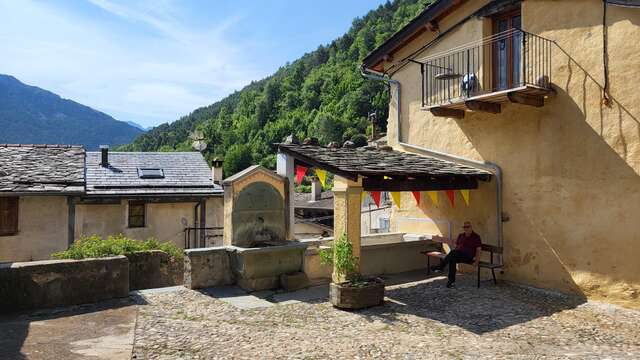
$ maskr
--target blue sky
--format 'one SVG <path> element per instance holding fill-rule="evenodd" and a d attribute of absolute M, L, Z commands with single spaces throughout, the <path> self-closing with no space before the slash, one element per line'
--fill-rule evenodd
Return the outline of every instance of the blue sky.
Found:
<path fill-rule="evenodd" d="M 52 0 L 28 1 L 0 0 L 0 72 L 11 75 L 28 84 L 37 86 L 105 112 L 120 120 L 137 122 L 146 127 L 172 121 L 198 107 L 212 103 L 249 83 L 269 75 L 286 63 L 343 34 L 350 26 L 352 19 L 382 4 L 385 0 L 288 0 L 252 1 L 106 0 Z"/>

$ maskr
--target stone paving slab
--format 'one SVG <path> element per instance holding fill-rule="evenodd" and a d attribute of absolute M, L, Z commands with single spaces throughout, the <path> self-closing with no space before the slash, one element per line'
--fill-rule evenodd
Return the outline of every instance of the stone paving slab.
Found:
<path fill-rule="evenodd" d="M 219 359 L 223 358 L 256 359 L 477 359 L 640 359 L 640 312 L 577 298 L 500 283 L 496 286 L 489 283 L 477 290 L 474 277 L 464 275 L 458 280 L 456 289 L 446 289 L 444 277 L 416 280 L 386 287 L 385 305 L 358 311 L 343 311 L 334 308 L 324 299 L 287 303 L 287 298 L 273 306 L 242 309 L 208 293 L 189 290 L 147 296 L 148 304 L 140 306 L 135 335 L 134 356 L 138 359 Z M 235 289 L 221 295 L 236 296 Z M 278 293 L 268 298 L 274 300 Z"/>
<path fill-rule="evenodd" d="M 228 304 L 236 307 L 240 309 L 255 309 L 273 306 L 273 303 L 270 302 L 256 296 L 249 294 L 238 287 L 234 286 L 222 286 L 220 287 L 214 287 L 203 290 L 203 292 L 212 297 L 220 300 Z"/>
<path fill-rule="evenodd" d="M 102 302 L 98 304 L 68 307 L 0 317 L 0 359 L 131 359 L 133 345 L 135 322 L 137 313 L 136 306 L 128 299 Z"/>

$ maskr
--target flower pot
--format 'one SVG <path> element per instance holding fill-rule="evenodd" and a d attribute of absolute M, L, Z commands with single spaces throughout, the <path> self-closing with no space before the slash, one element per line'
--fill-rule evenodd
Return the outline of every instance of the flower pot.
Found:
<path fill-rule="evenodd" d="M 368 307 L 382 305 L 384 298 L 384 283 L 381 279 L 375 278 L 357 282 L 330 283 L 330 300 L 334 307 L 345 309 L 360 309 Z"/>

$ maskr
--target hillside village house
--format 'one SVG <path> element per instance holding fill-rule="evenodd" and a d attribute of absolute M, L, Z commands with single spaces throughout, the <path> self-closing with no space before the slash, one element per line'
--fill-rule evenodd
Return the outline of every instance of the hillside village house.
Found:
<path fill-rule="evenodd" d="M 82 147 L 54 145 L 0 145 L 0 262 L 40 260 L 50 258 L 51 253 L 67 249 L 74 240 L 85 235 L 105 236 L 120 234 L 137 239 L 155 238 L 161 241 L 170 241 L 181 247 L 189 248 L 213 245 L 222 240 L 223 193 L 220 185 L 213 182 L 212 173 L 202 155 L 196 152 L 168 153 L 110 152 L 106 146 L 99 152 L 85 152 Z"/>
<path fill-rule="evenodd" d="M 504 246 L 504 278 L 540 287 L 573 292 L 589 297 L 630 304 L 640 302 L 640 236 L 637 227 L 640 206 L 640 94 L 637 90 L 640 43 L 631 39 L 640 39 L 640 5 L 638 1 L 613 0 L 547 1 L 542 0 L 502 1 L 436 1 L 364 59 L 363 73 L 373 81 L 387 81 L 391 89 L 388 124 L 389 143 L 395 150 L 433 156 L 492 172 L 491 182 L 480 182 L 477 189 L 471 191 L 471 205 L 452 208 L 445 199 L 438 208 L 425 201 L 418 208 L 406 192 L 402 208 L 394 211 L 392 218 L 405 232 L 423 230 L 422 223 L 402 220 L 417 217 L 453 221 L 456 229 L 468 218 L 486 242 Z M 443 233 L 443 228 L 431 229 Z"/>
<path fill-rule="evenodd" d="M 362 191 L 402 191 L 400 208 L 394 205 L 390 220 L 397 231 L 451 236 L 461 232 L 464 220 L 470 220 L 486 244 L 498 246 L 497 265 L 503 265 L 501 278 L 531 285 L 634 306 L 640 301 L 640 236 L 636 227 L 640 210 L 640 94 L 637 90 L 640 44 L 630 39 L 640 39 L 640 2 L 588 0 L 575 1 L 515 0 L 491 1 L 441 1 L 436 1 L 364 59 L 361 72 L 366 79 L 390 84 L 388 143 L 391 148 L 331 149 L 311 144 L 290 142 L 279 145 L 279 172 L 292 177 L 294 164 L 325 169 L 336 174 L 334 187 L 335 235 L 345 233 L 353 244 L 356 256 L 360 255 L 360 195 Z M 467 206 L 458 190 L 469 191 L 470 202 Z M 411 192 L 419 193 L 422 200 L 418 206 Z"/>

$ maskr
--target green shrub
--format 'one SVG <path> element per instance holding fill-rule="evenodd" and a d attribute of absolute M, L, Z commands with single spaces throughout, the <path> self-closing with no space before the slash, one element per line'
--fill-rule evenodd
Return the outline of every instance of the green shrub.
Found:
<path fill-rule="evenodd" d="M 357 281 L 360 276 L 356 272 L 356 266 L 359 259 L 353 255 L 353 248 L 351 243 L 347 239 L 344 234 L 335 240 L 330 249 L 321 249 L 319 253 L 322 264 L 329 265 L 333 265 L 337 275 L 351 281 Z"/>
<path fill-rule="evenodd" d="M 72 259 L 95 258 L 130 254 L 137 251 L 160 250 L 166 252 L 172 260 L 180 260 L 183 256 L 183 250 L 171 243 L 167 242 L 161 242 L 152 238 L 143 241 L 127 238 L 121 234 L 103 239 L 96 235 L 81 238 L 75 241 L 68 250 L 51 254 L 54 259 Z"/>

